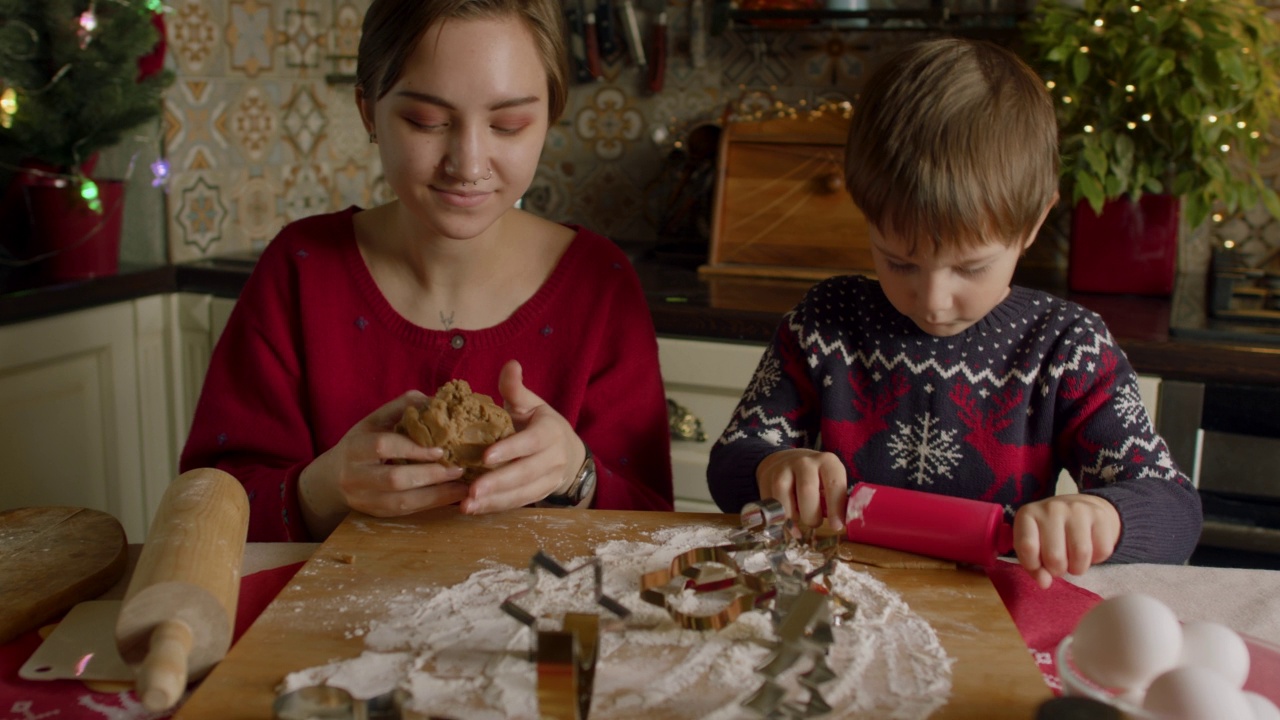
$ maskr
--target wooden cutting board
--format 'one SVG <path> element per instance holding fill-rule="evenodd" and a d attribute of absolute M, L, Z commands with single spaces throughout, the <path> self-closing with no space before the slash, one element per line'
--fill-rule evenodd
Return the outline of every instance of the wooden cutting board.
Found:
<path fill-rule="evenodd" d="M 495 562 L 523 569 L 539 546 L 558 559 L 590 554 L 598 544 L 610 540 L 643 540 L 662 528 L 695 524 L 738 527 L 739 515 L 683 513 L 523 509 L 487 516 L 464 516 L 451 507 L 414 516 L 381 520 L 354 513 L 328 539 L 179 710 L 177 720 L 269 720 L 276 687 L 289 672 L 360 655 L 365 640 L 349 628 L 368 625 L 373 611 L 360 602 L 349 602 L 353 588 L 451 586 Z M 935 719 L 1027 720 L 1051 693 L 991 582 L 980 572 L 952 569 L 887 568 L 860 566 L 900 593 L 908 605 L 932 624 L 949 655 L 954 658 L 951 701 L 930 718 Z"/>
<path fill-rule="evenodd" d="M 55 618 L 79 602 L 96 597 L 114 585 L 122 577 L 127 565 L 127 539 L 122 526 L 114 517 L 101 511 L 71 507 L 33 507 L 0 511 L 0 645 Z"/>

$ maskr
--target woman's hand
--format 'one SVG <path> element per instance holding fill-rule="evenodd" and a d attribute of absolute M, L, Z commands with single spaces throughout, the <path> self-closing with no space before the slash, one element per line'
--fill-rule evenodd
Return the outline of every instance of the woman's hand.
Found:
<path fill-rule="evenodd" d="M 485 465 L 491 469 L 472 483 L 468 497 L 461 504 L 462 512 L 469 514 L 484 514 L 528 505 L 569 488 L 585 458 L 585 445 L 565 418 L 523 384 L 521 365 L 513 360 L 506 363 L 500 372 L 499 387 L 506 408 L 511 415 L 516 432 L 490 446 L 484 454 Z"/>
<path fill-rule="evenodd" d="M 756 476 L 761 499 L 773 498 L 780 502 L 789 518 L 809 528 L 817 528 L 823 522 L 824 508 L 836 510 L 826 513 L 830 529 L 839 533 L 844 527 L 843 515 L 848 492 L 846 471 L 842 462 L 832 453 L 806 449 L 787 449 L 770 454 L 761 461 L 756 470 Z"/>
<path fill-rule="evenodd" d="M 352 427 L 340 441 L 305 468 L 299 478 L 299 497 L 306 523 L 314 537 L 325 537 L 337 526 L 350 508 L 379 517 L 399 516 L 458 502 L 467 495 L 467 486 L 460 481 L 462 468 L 448 468 L 438 463 L 444 454 L 440 448 L 424 448 L 393 428 L 409 404 L 422 404 L 427 398 L 422 392 L 410 391 L 381 407 Z"/>
<path fill-rule="evenodd" d="M 1013 531 L 1015 551 L 1020 563 L 1041 588 L 1048 588 L 1054 578 L 1067 574 L 1082 575 L 1090 566 L 1102 562 L 1111 556 L 1120 537 L 1121 525 L 1119 514 L 1111 502 L 1093 495 L 1077 493 L 1048 498 L 1022 506 L 1015 516 Z"/>

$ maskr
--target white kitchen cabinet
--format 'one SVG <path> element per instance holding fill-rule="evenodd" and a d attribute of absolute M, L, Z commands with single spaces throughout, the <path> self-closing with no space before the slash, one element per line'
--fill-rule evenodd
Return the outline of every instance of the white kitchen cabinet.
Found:
<path fill-rule="evenodd" d="M 172 475 L 174 463 L 169 435 L 168 374 L 166 367 L 164 298 L 156 296 L 0 327 L 0 455 L 4 460 L 4 482 L 0 484 L 0 508 L 59 505 L 86 507 L 110 513 L 122 522 L 131 543 L 144 540 L 148 521 Z"/>
<path fill-rule="evenodd" d="M 706 477 L 710 450 L 731 419 L 732 414 L 751 379 L 765 345 L 658 337 L 659 357 L 666 395 L 700 420 L 705 437 L 701 440 L 671 438 L 675 510 L 694 512 L 721 512 L 711 499 Z"/>
<path fill-rule="evenodd" d="M 231 311 L 235 304 L 235 299 L 216 297 L 204 294 L 178 293 L 170 296 L 171 310 L 174 321 L 172 356 L 179 371 L 173 387 L 174 426 L 173 431 L 175 458 L 179 457 L 188 434 L 210 360 L 212 351 L 226 324 Z"/>

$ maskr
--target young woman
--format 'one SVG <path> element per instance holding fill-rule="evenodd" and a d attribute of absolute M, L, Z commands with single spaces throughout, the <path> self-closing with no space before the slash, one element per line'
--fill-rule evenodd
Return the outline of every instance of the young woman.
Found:
<path fill-rule="evenodd" d="M 366 16 L 359 51 L 356 102 L 397 200 L 369 210 L 354 208 L 298 221 L 284 228 L 264 252 L 214 353 L 181 467 L 216 466 L 240 478 L 251 501 L 251 541 L 322 539 L 352 510 L 390 517 L 457 502 L 464 513 L 489 513 L 536 503 L 622 509 L 671 509 L 672 499 L 668 428 L 653 327 L 638 279 L 621 250 L 596 233 L 543 220 L 513 207 L 535 175 L 546 132 L 565 107 L 567 87 L 561 8 L 556 0 L 374 0 Z M 441 449 L 422 447 L 392 429 L 405 408 L 455 378 L 507 405 L 518 432 L 490 446 L 484 458 L 491 470 L 470 485 L 460 482 L 461 470 L 440 465 Z"/>

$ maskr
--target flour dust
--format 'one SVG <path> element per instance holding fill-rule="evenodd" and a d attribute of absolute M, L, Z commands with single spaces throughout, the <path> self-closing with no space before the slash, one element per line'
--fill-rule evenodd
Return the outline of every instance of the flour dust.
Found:
<path fill-rule="evenodd" d="M 595 603 L 590 569 L 559 579 L 540 572 L 536 590 L 516 599 L 519 605 L 539 617 L 539 628 L 552 630 L 564 612 L 600 613 L 603 625 L 590 714 L 593 720 L 625 720 L 660 717 L 723 720 L 758 717 L 740 704 L 759 688 L 764 678 L 754 670 L 767 660 L 775 634 L 766 610 L 749 611 L 720 630 L 683 630 L 664 609 L 643 602 L 639 596 L 640 577 L 647 572 L 668 568 L 673 557 L 690 549 L 725 544 L 731 529 L 686 525 L 653 533 L 647 542 L 606 541 L 595 552 L 603 560 L 605 592 L 633 612 L 624 622 Z M 538 718 L 536 666 L 528 660 L 532 631 L 499 609 L 504 600 L 530 588 L 528 569 L 492 564 L 453 587 L 402 589 L 385 599 L 386 609 L 352 635 L 365 634 L 365 650 L 360 656 L 292 673 L 283 681 L 281 693 L 320 683 L 345 688 L 358 698 L 370 698 L 400 687 L 412 694 L 410 710 L 423 715 L 475 719 Z M 951 690 L 951 662 L 932 627 L 881 581 L 838 562 L 831 576 L 833 592 L 858 606 L 854 616 L 833 628 L 835 638 L 825 660 L 836 676 L 819 688 L 833 709 L 828 718 L 923 719 L 946 702 Z M 711 615 L 728 602 L 725 592 L 695 594 L 688 590 L 669 601 L 685 613 Z M 807 659 L 777 678 L 792 701 L 803 702 L 808 695 L 796 678 L 811 665 Z M 762 552 L 742 563 L 748 570 L 768 566 Z M 556 558 L 568 569 L 581 568 L 588 558 Z M 794 561 L 810 569 L 812 562 L 797 552 Z"/>

